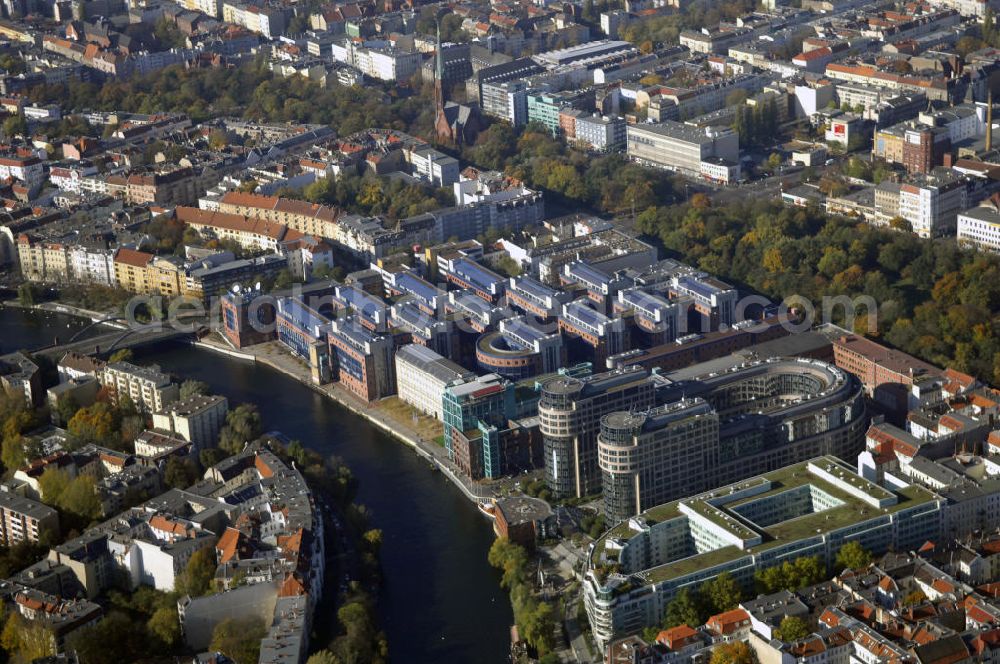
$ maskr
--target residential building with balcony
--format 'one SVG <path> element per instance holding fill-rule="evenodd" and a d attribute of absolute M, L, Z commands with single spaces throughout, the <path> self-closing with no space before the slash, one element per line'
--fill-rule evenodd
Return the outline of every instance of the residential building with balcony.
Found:
<path fill-rule="evenodd" d="M 99 382 L 111 392 L 113 402 L 120 403 L 121 398 L 128 397 L 140 411 L 151 413 L 162 410 L 169 404 L 178 399 L 179 389 L 168 374 L 162 373 L 157 366 L 142 367 L 126 362 L 111 362 L 104 366 L 98 376 Z"/>
<path fill-rule="evenodd" d="M 3 489 L 0 493 L 0 543 L 9 547 L 21 542 L 39 543 L 44 537 L 47 541 L 49 537 L 58 536 L 59 530 L 58 511 L 44 504 Z"/>

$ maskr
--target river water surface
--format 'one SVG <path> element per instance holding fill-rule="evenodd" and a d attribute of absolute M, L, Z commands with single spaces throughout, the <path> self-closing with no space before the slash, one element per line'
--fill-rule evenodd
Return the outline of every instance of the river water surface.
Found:
<path fill-rule="evenodd" d="M 388 636 L 391 658 L 398 663 L 507 662 L 512 614 L 507 594 L 498 586 L 498 576 L 485 559 L 493 537 L 491 525 L 459 490 L 406 446 L 384 434 L 362 418 L 278 372 L 213 352 L 175 344 L 153 352 L 143 351 L 139 363 L 155 363 L 181 377 L 205 381 L 216 392 L 228 397 L 232 407 L 243 401 L 257 404 L 267 430 L 275 429 L 317 451 L 342 457 L 359 480 L 358 500 L 372 510 L 372 525 L 383 530 L 382 564 L 385 584 L 379 603 L 382 625 Z M 63 315 L 26 311 L 9 307 L 0 309 L 0 351 L 47 346 L 57 336 L 64 340 L 89 323 Z M 317 621 L 331 618 L 317 615 Z"/>

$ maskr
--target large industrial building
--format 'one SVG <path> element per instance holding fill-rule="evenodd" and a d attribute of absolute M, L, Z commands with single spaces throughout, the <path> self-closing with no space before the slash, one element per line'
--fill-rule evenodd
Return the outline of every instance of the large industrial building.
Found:
<path fill-rule="evenodd" d="M 702 173 L 702 163 L 712 158 L 722 159 L 733 164 L 739 163 L 739 135 L 730 129 L 711 127 L 701 128 L 671 121 L 658 124 L 642 125 L 628 125 L 627 130 L 627 154 L 632 160 L 645 165 L 676 171 L 691 176 L 700 177 Z"/>

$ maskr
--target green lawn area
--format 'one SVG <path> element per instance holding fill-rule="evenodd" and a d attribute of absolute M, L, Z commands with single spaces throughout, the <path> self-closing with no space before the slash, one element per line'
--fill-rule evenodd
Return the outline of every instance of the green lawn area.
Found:
<path fill-rule="evenodd" d="M 735 546 L 728 546 L 702 554 L 693 556 L 652 568 L 641 573 L 640 576 L 651 582 L 656 582 L 686 575 L 746 556 L 751 555 Z"/>
<path fill-rule="evenodd" d="M 728 546 L 680 560 L 674 561 L 640 572 L 641 577 L 651 582 L 675 578 L 742 558 L 793 541 L 808 537 L 819 531 L 827 532 L 846 527 L 862 519 L 874 518 L 916 506 L 933 499 L 932 493 L 918 486 L 909 486 L 895 493 L 899 502 L 882 510 L 809 472 L 805 462 L 736 484 L 745 486 L 751 483 L 770 482 L 768 490 L 749 497 L 744 497 L 714 507 L 705 502 L 689 499 L 687 505 L 698 514 L 720 525 L 724 525 L 730 532 L 742 537 L 751 536 L 755 531 L 763 535 L 763 541 L 744 552 L 735 546 Z M 766 527 L 750 528 L 739 521 L 740 517 L 730 510 L 747 502 L 760 500 L 807 484 L 814 484 L 825 492 L 843 502 L 841 506 L 788 519 Z M 642 515 L 650 525 L 679 516 L 678 506 L 679 500 L 649 509 Z M 622 522 L 598 541 L 593 560 L 599 562 L 608 537 L 628 538 L 635 534 Z M 856 478 L 852 484 L 871 493 L 877 498 L 892 496 L 893 492 Z M 731 520 L 721 520 L 722 514 L 730 514 Z"/>
<path fill-rule="evenodd" d="M 419 436 L 426 440 L 432 440 L 443 446 L 443 424 L 435 418 L 418 412 L 410 405 L 402 401 L 397 396 L 393 396 L 380 400 L 375 407 L 382 413 L 407 428 L 416 431 Z"/>

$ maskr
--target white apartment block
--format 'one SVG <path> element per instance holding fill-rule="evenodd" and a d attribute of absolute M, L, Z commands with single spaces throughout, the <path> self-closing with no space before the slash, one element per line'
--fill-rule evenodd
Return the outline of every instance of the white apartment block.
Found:
<path fill-rule="evenodd" d="M 45 177 L 44 163 L 36 157 L 19 158 L 5 157 L 0 157 L 0 179 L 5 179 L 9 177 L 22 181 L 30 188 L 42 182 Z"/>
<path fill-rule="evenodd" d="M 53 185 L 62 190 L 77 193 L 82 191 L 81 179 L 87 176 L 95 176 L 99 175 L 98 169 L 91 164 L 81 165 L 78 164 L 71 167 L 61 166 L 54 166 L 50 168 L 49 179 Z"/>
<path fill-rule="evenodd" d="M 904 183 L 900 186 L 899 203 L 899 215 L 910 222 L 913 232 L 922 237 L 927 238 L 955 234 L 958 213 L 967 207 L 967 192 L 964 182 L 956 180 L 948 183 L 933 184 L 929 183 L 923 184 Z"/>
<path fill-rule="evenodd" d="M 840 105 L 849 105 L 852 109 L 862 105 L 867 110 L 890 98 L 897 96 L 897 93 L 875 86 L 853 83 L 841 83 L 836 86 L 836 97 Z"/>
<path fill-rule="evenodd" d="M 711 157 L 701 162 L 700 174 L 704 179 L 724 184 L 730 184 L 740 179 L 741 175 L 741 168 L 739 162 L 733 162 L 722 159 Z"/>
<path fill-rule="evenodd" d="M 160 431 L 145 430 L 134 442 L 134 449 L 136 457 L 140 457 L 147 460 L 165 456 L 172 453 L 185 450 L 190 447 L 189 442 Z M 154 414 L 154 422 L 157 415 Z"/>
<path fill-rule="evenodd" d="M 127 362 L 116 362 L 106 365 L 99 376 L 100 383 L 112 391 L 116 400 L 128 395 L 138 409 L 147 412 L 163 411 L 166 405 L 178 399 L 179 391 L 177 384 L 173 383 L 169 376 L 159 371 L 157 367 L 140 367 Z"/>
<path fill-rule="evenodd" d="M 80 245 L 69 247 L 70 274 L 78 281 L 113 287 L 117 285 L 117 281 L 114 266 L 114 251 L 109 249 L 93 249 Z"/>
<path fill-rule="evenodd" d="M 170 432 L 193 444 L 197 450 L 216 446 L 220 432 L 225 423 L 228 410 L 228 401 L 224 396 L 212 395 L 196 395 L 186 399 L 171 402 L 166 408 L 153 414 L 153 427 L 157 429 Z"/>
<path fill-rule="evenodd" d="M 616 151 L 624 147 L 626 143 L 626 123 L 624 118 L 603 116 L 595 113 L 593 116 L 576 118 L 576 140 L 585 143 L 592 149 L 603 152 Z"/>
<path fill-rule="evenodd" d="M 959 244 L 971 244 L 982 250 L 995 251 L 1000 251 L 1000 211 L 991 206 L 982 206 L 967 210 L 959 214 L 957 220 L 957 237 Z"/>
<path fill-rule="evenodd" d="M 221 14 L 222 4 L 219 0 L 178 0 L 177 4 L 190 11 L 197 11 L 218 19 Z"/>
<path fill-rule="evenodd" d="M 986 103 L 967 103 L 934 111 L 927 111 L 919 114 L 917 120 L 929 126 L 943 127 L 947 128 L 949 138 L 953 144 L 972 138 L 984 136 L 986 127 Z"/>
<path fill-rule="evenodd" d="M 430 183 L 436 187 L 449 188 L 460 179 L 460 166 L 458 160 L 441 152 L 429 147 L 425 147 L 406 151 L 407 155 L 415 176 Z"/>
<path fill-rule="evenodd" d="M 134 539 L 125 538 L 122 542 L 111 538 L 108 542 L 109 551 L 129 578 L 131 588 L 147 585 L 161 591 L 170 592 L 174 590 L 177 578 L 183 573 L 192 555 L 199 550 L 215 545 L 216 537 L 193 523 L 178 517 L 156 514 L 150 518 L 146 527 L 136 533 Z"/>
<path fill-rule="evenodd" d="M 953 9 L 957 11 L 964 17 L 973 17 L 980 19 L 984 16 L 987 8 L 991 9 L 995 12 L 1000 10 L 1000 3 L 996 0 L 931 0 L 929 4 L 936 9 Z"/>
<path fill-rule="evenodd" d="M 420 345 L 413 344 L 400 347 L 395 356 L 396 369 L 397 393 L 400 399 L 422 412 L 443 421 L 443 410 L 442 401 L 445 389 L 449 385 L 473 379 L 475 375 L 428 348 Z"/>
<path fill-rule="evenodd" d="M 334 43 L 332 49 L 334 59 L 356 67 L 365 75 L 379 80 L 388 81 L 407 80 L 419 70 L 423 57 L 421 53 L 404 51 L 393 46 L 387 41 L 369 41 L 358 44 L 352 41 L 347 41 L 342 44 Z"/>
<path fill-rule="evenodd" d="M 285 27 L 285 18 L 282 10 L 271 7 L 260 7 L 253 5 L 245 5 L 238 2 L 224 2 L 222 6 L 222 15 L 225 22 L 233 23 L 244 27 L 249 31 L 260 34 L 270 39 L 275 39 L 284 33 Z"/>
<path fill-rule="evenodd" d="M 481 104 L 484 113 L 508 121 L 516 127 L 527 123 L 527 84 L 521 80 L 482 83 Z"/>

